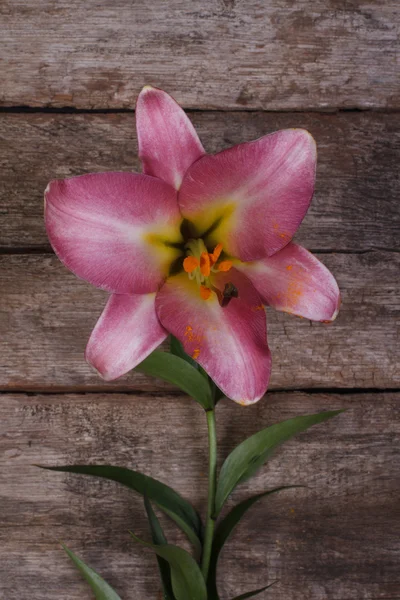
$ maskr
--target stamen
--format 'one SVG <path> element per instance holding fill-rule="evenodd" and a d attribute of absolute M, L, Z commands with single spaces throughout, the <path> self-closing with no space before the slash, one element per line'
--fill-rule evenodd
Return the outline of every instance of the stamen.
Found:
<path fill-rule="evenodd" d="M 183 267 L 186 273 L 191 273 L 199 266 L 199 262 L 196 257 L 192 256 L 188 256 L 184 259 L 183 263 Z"/>
<path fill-rule="evenodd" d="M 206 252 L 202 252 L 200 258 L 200 268 L 201 274 L 205 277 L 209 277 L 210 273 L 211 266 L 210 263 L 210 257 L 208 253 Z"/>
<path fill-rule="evenodd" d="M 226 261 L 221 261 L 217 266 L 218 270 L 222 272 L 228 272 L 232 267 L 232 261 L 228 260 L 224 260 Z"/>
<path fill-rule="evenodd" d="M 210 297 L 212 292 L 211 291 L 209 288 L 203 285 L 200 285 L 200 295 L 204 300 L 208 300 Z"/>
<path fill-rule="evenodd" d="M 217 261 L 222 251 L 223 247 L 221 243 L 218 243 L 213 252 L 210 256 L 211 265 L 214 265 Z"/>

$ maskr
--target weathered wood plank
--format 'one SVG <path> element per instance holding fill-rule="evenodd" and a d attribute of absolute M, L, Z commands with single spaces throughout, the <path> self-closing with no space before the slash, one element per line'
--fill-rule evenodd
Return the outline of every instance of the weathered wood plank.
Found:
<path fill-rule="evenodd" d="M 0 597 L 9 600 L 89 599 L 91 594 L 61 550 L 57 540 L 61 539 L 111 581 L 123 598 L 160 598 L 154 557 L 131 543 L 126 529 L 131 528 L 144 537 L 148 535 L 141 499 L 116 484 L 89 478 L 40 471 L 31 464 L 104 463 L 132 466 L 174 486 L 204 514 L 206 495 L 206 426 L 201 409 L 184 397 L 86 394 L 82 395 L 27 396 L 5 395 L 0 405 L 0 482 L 1 496 Z M 302 484 L 309 487 L 285 492 L 255 505 L 229 542 L 221 558 L 219 578 L 223 599 L 279 578 L 273 597 L 277 600 L 399 600 L 400 527 L 398 497 L 400 466 L 400 444 L 399 394 L 327 394 L 275 393 L 246 410 L 226 400 L 217 409 L 221 459 L 240 441 L 262 427 L 289 417 L 343 406 L 350 410 L 329 422 L 310 430 L 283 446 L 255 478 L 239 487 L 230 503 L 279 485 Z M 165 520 L 169 541 L 181 541 L 174 526 Z"/>
<path fill-rule="evenodd" d="M 304 388 L 317 387 L 394 388 L 400 384 L 399 352 L 400 308 L 399 279 L 400 253 L 371 252 L 362 254 L 344 254 L 319 256 L 337 277 L 342 292 L 343 304 L 338 318 L 333 325 L 316 324 L 268 309 L 268 325 L 269 341 L 273 355 L 272 388 Z M 144 390 L 167 389 L 165 385 L 138 374 L 130 375 L 111 383 L 105 383 L 88 367 L 83 358 L 85 344 L 106 300 L 107 294 L 77 279 L 61 265 L 56 257 L 49 255 L 0 256 L 0 271 L 2 275 L 2 300 L 0 308 L 0 389 L 29 390 L 107 389 L 122 390 Z"/>
<path fill-rule="evenodd" d="M 3 0 L 1 4 L 2 32 L 2 86 L 0 98 L 3 105 L 74 106 L 81 108 L 133 107 L 137 93 L 144 84 L 151 83 L 165 88 L 187 107 L 204 108 L 252 108 L 275 109 L 342 107 L 399 107 L 398 65 L 396 61 L 399 41 L 397 25 L 398 7 L 396 0 L 324 0 L 288 2 L 284 0 L 262 1 L 215 0 L 169 1 L 119 0 L 112 3 L 98 0 L 58 0 Z"/>
<path fill-rule="evenodd" d="M 400 179 L 397 174 L 400 155 L 400 114 L 362 114 L 356 113 L 331 115 L 305 114 L 219 113 L 191 113 L 192 118 L 208 151 L 213 152 L 242 141 L 253 139 L 280 128 L 307 127 L 317 139 L 319 151 L 316 194 L 309 212 L 301 228 L 297 239 L 307 247 L 317 249 L 362 250 L 374 247 L 400 249 L 400 209 L 398 200 L 400 193 Z M 105 115 L 3 114 L 1 120 L 0 164 L 2 185 L 0 191 L 0 246 L 11 247 L 42 246 L 47 243 L 43 222 L 43 192 L 49 180 L 93 171 L 138 169 L 134 114 Z"/>

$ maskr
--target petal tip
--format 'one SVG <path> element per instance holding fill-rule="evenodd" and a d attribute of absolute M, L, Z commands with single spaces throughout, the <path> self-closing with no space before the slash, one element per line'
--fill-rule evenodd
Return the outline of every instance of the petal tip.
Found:
<path fill-rule="evenodd" d="M 54 189 L 54 185 L 55 185 L 61 180 L 57 180 L 55 179 L 50 181 L 49 182 L 44 191 L 44 195 L 45 201 L 48 200 L 48 196 L 51 194 L 52 190 L 53 187 Z"/>
<path fill-rule="evenodd" d="M 91 361 L 88 357 L 88 352 L 86 349 L 84 356 L 86 362 L 89 366 L 99 377 L 105 381 L 107 381 L 112 380 L 108 378 L 106 373 L 103 374 Z"/>
<path fill-rule="evenodd" d="M 154 90 L 157 89 L 152 86 L 153 85 L 146 84 L 142 89 L 140 93 L 140 94 L 144 94 Z"/>
<path fill-rule="evenodd" d="M 311 133 L 306 129 L 302 128 L 292 128 L 291 131 L 299 135 L 299 138 L 303 138 L 310 146 L 314 155 L 316 156 L 317 150 L 317 143 L 315 139 Z"/>
<path fill-rule="evenodd" d="M 266 393 L 266 389 L 265 392 L 260 396 L 255 398 L 247 399 L 231 399 L 238 404 L 243 407 L 247 407 L 252 405 L 256 403 L 262 399 Z"/>
<path fill-rule="evenodd" d="M 341 306 L 341 295 L 339 291 L 336 307 L 335 310 L 329 322 L 334 322 L 337 317 L 339 313 Z"/>
<path fill-rule="evenodd" d="M 105 382 L 109 382 L 114 380 L 121 376 L 121 375 L 114 376 L 116 375 L 112 374 L 112 375 L 104 369 L 103 371 L 99 370 L 101 368 L 96 366 L 95 365 L 95 360 L 90 359 L 89 356 L 90 350 L 88 350 L 89 346 L 91 340 L 89 338 L 89 340 L 84 356 L 86 362 L 89 366 L 95 373 L 97 375 Z"/>

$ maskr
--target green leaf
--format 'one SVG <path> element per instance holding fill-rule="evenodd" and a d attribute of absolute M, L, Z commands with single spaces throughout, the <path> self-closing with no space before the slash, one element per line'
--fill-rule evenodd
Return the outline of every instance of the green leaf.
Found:
<path fill-rule="evenodd" d="M 282 486 L 253 496 L 243 501 L 234 507 L 224 518 L 219 524 L 215 533 L 212 554 L 212 559 L 216 563 L 220 552 L 225 543 L 232 533 L 236 526 L 244 515 L 252 506 L 256 502 L 265 497 L 284 490 L 305 487 L 303 486 Z"/>
<path fill-rule="evenodd" d="M 232 599 L 233 600 L 245 600 L 245 599 L 253 597 L 268 589 L 272 587 L 277 582 L 273 582 L 273 583 L 266 586 L 243 594 Z"/>
<path fill-rule="evenodd" d="M 145 542 L 130 532 L 134 540 L 147 547 L 152 549 L 159 556 L 167 561 L 171 568 L 171 573 L 172 587 L 176 600 L 207 600 L 207 594 L 205 582 L 203 576 L 197 563 L 190 554 L 183 549 L 179 547 L 171 545 L 165 545 L 159 546 Z"/>
<path fill-rule="evenodd" d="M 199 363 L 190 357 L 185 351 L 182 344 L 178 339 L 171 335 L 170 344 L 170 350 L 172 354 L 181 358 L 186 361 L 199 371 L 208 381 L 211 390 L 211 394 L 215 405 L 217 404 L 219 400 L 225 396 L 225 395 L 217 386 L 214 382 L 204 370 Z"/>
<path fill-rule="evenodd" d="M 95 596 L 96 600 L 121 600 L 120 596 L 110 587 L 108 583 L 101 578 L 96 572 L 89 567 L 62 543 L 62 546 L 75 565 L 89 584 Z"/>
<path fill-rule="evenodd" d="M 211 559 L 211 563 L 208 580 L 208 591 L 211 599 L 218 600 L 218 594 L 216 585 L 217 565 L 220 552 L 236 526 L 247 511 L 259 500 L 265 497 L 284 490 L 302 487 L 305 486 L 284 486 L 267 491 L 251 497 L 243 501 L 234 507 L 224 518 L 217 527 L 214 538 Z"/>
<path fill-rule="evenodd" d="M 210 385 L 205 377 L 185 359 L 170 353 L 156 350 L 134 369 L 145 374 L 160 378 L 179 387 L 183 391 L 199 403 L 205 409 L 213 408 L 213 403 Z"/>
<path fill-rule="evenodd" d="M 215 406 L 222 398 L 226 396 L 225 395 L 210 377 L 209 379 L 210 385 Z"/>
<path fill-rule="evenodd" d="M 170 335 L 170 351 L 173 355 L 183 359 L 191 365 L 192 365 L 197 371 L 199 367 L 199 363 L 198 363 L 186 353 L 181 342 L 174 336 Z"/>
<path fill-rule="evenodd" d="M 226 500 L 237 485 L 252 476 L 263 464 L 276 447 L 288 440 L 296 434 L 303 431 L 316 424 L 321 423 L 344 411 L 329 411 L 317 414 L 297 417 L 271 426 L 251 436 L 234 449 L 224 462 L 220 473 L 216 495 L 216 516 L 220 512 Z"/>
<path fill-rule="evenodd" d="M 146 494 L 144 500 L 145 507 L 150 527 L 153 543 L 156 545 L 167 545 L 167 541 L 166 539 L 160 523 Z M 171 575 L 169 563 L 163 558 L 157 555 L 156 555 L 160 573 L 163 589 L 164 600 L 174 600 L 173 596 L 171 580 Z"/>
<path fill-rule="evenodd" d="M 71 465 L 73 466 L 41 467 L 48 470 L 95 476 L 104 478 L 115 481 L 124 485 L 135 491 L 143 496 L 146 494 L 150 500 L 154 501 L 166 514 L 171 517 L 184 532 L 195 547 L 197 553 L 201 553 L 201 548 L 202 524 L 199 516 L 191 504 L 179 495 L 175 490 L 159 481 L 136 471 L 121 467 L 105 465 Z"/>

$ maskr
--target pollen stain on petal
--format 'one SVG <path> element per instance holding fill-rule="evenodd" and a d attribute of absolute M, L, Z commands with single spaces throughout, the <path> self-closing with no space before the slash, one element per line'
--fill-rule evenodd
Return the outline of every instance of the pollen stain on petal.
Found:
<path fill-rule="evenodd" d="M 203 339 L 202 335 L 199 335 L 195 333 L 191 325 L 187 325 L 185 329 L 185 333 L 184 335 L 190 343 L 191 342 L 197 342 L 199 345 L 203 340 Z"/>
<path fill-rule="evenodd" d="M 289 282 L 287 289 L 286 298 L 289 309 L 295 309 L 300 299 L 303 295 L 304 291 L 303 292 L 303 287 L 299 281 L 294 281 Z"/>
<path fill-rule="evenodd" d="M 290 271 L 291 269 L 292 271 L 293 265 L 288 265 L 287 264 L 286 269 Z"/>
<path fill-rule="evenodd" d="M 200 354 L 200 348 L 196 348 L 193 352 L 192 357 L 196 361 Z"/>
<path fill-rule="evenodd" d="M 259 305 L 253 306 L 252 309 L 254 312 L 262 310 L 264 310 L 264 306 L 261 304 Z"/>
<path fill-rule="evenodd" d="M 274 224 L 273 222 L 273 228 L 276 234 L 281 238 L 285 240 L 290 241 L 291 237 L 292 237 L 290 233 L 283 231 L 280 230 L 280 228 L 279 224 L 275 222 Z"/>

